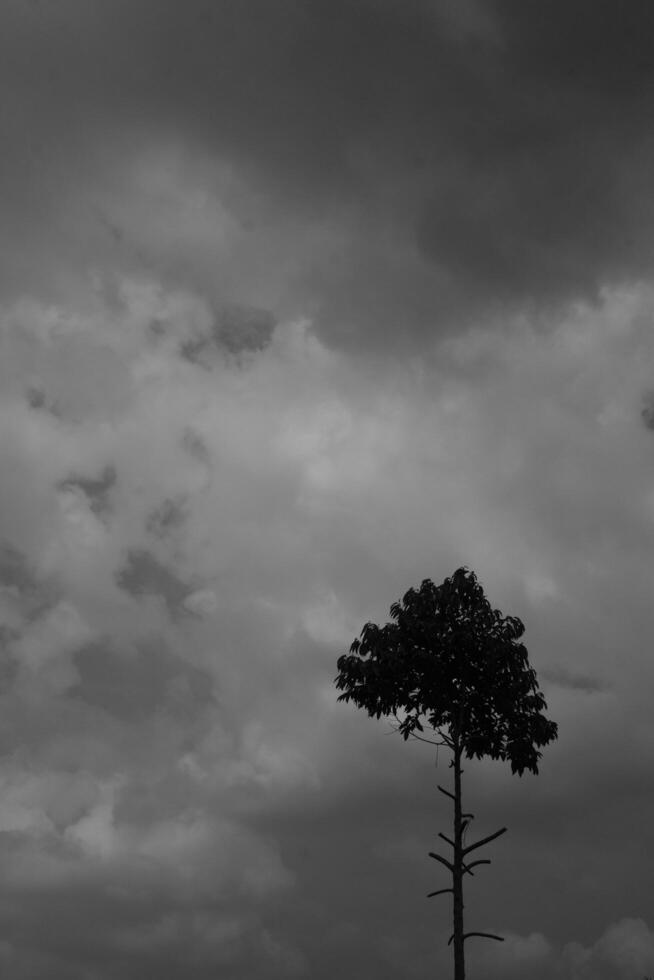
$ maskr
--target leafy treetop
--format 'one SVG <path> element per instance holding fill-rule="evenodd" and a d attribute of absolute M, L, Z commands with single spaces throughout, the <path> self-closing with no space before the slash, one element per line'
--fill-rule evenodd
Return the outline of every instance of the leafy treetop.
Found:
<path fill-rule="evenodd" d="M 411 589 L 389 609 L 392 621 L 381 627 L 368 622 L 347 653 L 338 658 L 337 688 L 343 692 L 337 700 L 351 702 L 376 717 L 395 715 L 404 738 L 422 729 L 425 720 L 446 743 L 471 757 L 510 760 L 512 772 L 522 775 L 525 769 L 538 773 L 539 748 L 557 737 L 557 725 L 542 714 L 547 705 L 538 687 L 535 671 L 530 667 L 526 647 L 519 641 L 525 630 L 520 618 L 503 615 L 491 607 L 474 573 L 463 566 L 438 586 L 426 578 L 418 590 Z"/>

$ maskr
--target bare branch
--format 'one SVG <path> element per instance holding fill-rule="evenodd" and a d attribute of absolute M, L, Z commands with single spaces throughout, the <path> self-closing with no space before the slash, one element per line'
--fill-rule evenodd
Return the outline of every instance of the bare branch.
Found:
<path fill-rule="evenodd" d="M 430 739 L 424 737 L 416 734 L 415 732 L 411 732 L 411 737 L 423 742 L 434 745 L 439 746 L 445 746 L 449 747 L 449 743 L 445 741 L 437 741 Z"/>
<path fill-rule="evenodd" d="M 443 893 L 453 892 L 453 888 L 445 888 L 433 892 L 428 894 L 427 897 L 433 897 Z"/>
<path fill-rule="evenodd" d="M 464 855 L 485 844 L 495 839 L 507 831 L 505 826 L 496 832 L 464 848 L 462 852 Z"/>
<path fill-rule="evenodd" d="M 453 873 L 454 868 L 453 864 L 441 856 L 433 852 L 429 852 L 429 856 L 444 865 Z"/>
<path fill-rule="evenodd" d="M 470 870 L 470 867 L 469 867 L 462 862 L 462 869 L 464 873 L 467 873 L 474 877 L 474 873 Z"/>
<path fill-rule="evenodd" d="M 453 796 L 455 795 L 450 792 L 439 785 L 437 787 L 439 791 L 451 798 L 453 800 L 457 799 Z"/>
<path fill-rule="evenodd" d="M 474 931 L 463 934 L 462 938 L 464 941 L 468 938 L 475 936 L 487 938 L 492 939 L 499 941 L 505 941 L 503 937 L 498 936 L 494 934 L 479 932 Z M 454 938 L 454 933 L 448 938 L 448 946 L 451 944 Z"/>
<path fill-rule="evenodd" d="M 468 865 L 464 865 L 464 867 L 467 870 L 475 866 L 483 864 L 490 864 L 492 860 L 488 859 L 479 859 L 472 862 Z"/>
<path fill-rule="evenodd" d="M 418 735 L 414 731 L 410 732 L 410 736 L 415 739 L 439 747 L 441 746 L 452 747 L 452 743 L 442 732 L 438 731 L 438 733 L 441 737 L 442 741 L 438 741 L 426 738 L 424 736 Z M 399 733 L 401 723 L 400 723 L 396 713 L 392 714 L 398 726 L 391 725 L 391 733 Z"/>
<path fill-rule="evenodd" d="M 453 847 L 455 847 L 455 843 L 448 837 L 442 833 L 439 832 L 438 836 L 440 837 Z"/>
<path fill-rule="evenodd" d="M 474 819 L 474 814 L 470 813 L 462 813 L 462 819 L 465 818 L 469 818 L 470 820 Z"/>

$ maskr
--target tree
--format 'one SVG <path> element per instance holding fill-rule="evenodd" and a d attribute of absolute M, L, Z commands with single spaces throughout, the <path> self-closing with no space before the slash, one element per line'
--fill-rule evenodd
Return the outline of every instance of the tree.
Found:
<path fill-rule="evenodd" d="M 390 607 L 391 622 L 381 627 L 368 621 L 350 647 L 350 652 L 339 657 L 336 687 L 343 692 L 337 700 L 353 703 L 373 717 L 393 716 L 404 739 L 414 737 L 451 748 L 453 755 L 450 765 L 454 770 L 453 793 L 439 785 L 438 789 L 454 802 L 453 838 L 439 834 L 452 848 L 451 860 L 431 851 L 430 856 L 451 871 L 453 886 L 430 893 L 429 897 L 450 892 L 453 896 L 453 932 L 447 944 L 454 943 L 454 980 L 465 979 L 464 941 L 471 936 L 482 936 L 502 941 L 502 937 L 480 932 L 463 932 L 463 878 L 477 865 L 491 863 L 488 859 L 467 860 L 470 853 L 505 833 L 506 827 L 466 847 L 462 836 L 474 815 L 462 812 L 461 757 L 509 760 L 513 774 L 528 770 L 537 775 L 541 748 L 557 737 L 557 725 L 542 715 L 547 706 L 521 640 L 525 628 L 520 619 L 504 615 L 491 607 L 474 573 L 463 566 L 437 587 L 429 578 Z M 438 740 L 423 737 L 426 724 L 438 735 Z"/>

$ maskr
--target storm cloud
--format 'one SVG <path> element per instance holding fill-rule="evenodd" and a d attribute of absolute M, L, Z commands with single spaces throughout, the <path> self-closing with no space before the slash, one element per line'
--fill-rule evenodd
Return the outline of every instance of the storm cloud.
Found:
<path fill-rule="evenodd" d="M 43 289 L 62 290 L 71 276 L 109 266 L 154 272 L 220 302 L 245 303 L 281 316 L 310 314 L 327 342 L 397 347 L 448 330 L 473 317 L 556 310 L 575 300 L 598 301 L 602 286 L 628 284 L 649 275 L 652 259 L 652 150 L 648 123 L 652 109 L 651 9 L 648 4 L 500 2 L 357 1 L 176 3 L 30 3 L 12 0 L 3 13 L 0 71 L 5 98 L 4 289 L 20 290 L 40 260 Z"/>
<path fill-rule="evenodd" d="M 451 816 L 435 786 L 448 782 L 448 759 L 335 701 L 336 662 L 366 621 L 385 622 L 390 604 L 427 576 L 438 582 L 464 564 L 476 571 L 493 605 L 524 620 L 526 644 L 560 735 L 545 751 L 538 777 L 513 778 L 500 763 L 470 761 L 463 781 L 480 836 L 509 826 L 465 897 L 471 927 L 505 935 L 506 943 L 469 948 L 470 976 L 627 980 L 654 972 L 651 884 L 642 857 L 654 848 L 651 698 L 654 331 L 651 7 L 647 4 L 450 0 L 222 0 L 8 1 L 0 14 L 0 203 L 0 881 L 0 972 L 18 980 L 165 980 L 422 977 L 450 971 L 448 899 L 424 897 L 444 882 L 426 855 Z"/>

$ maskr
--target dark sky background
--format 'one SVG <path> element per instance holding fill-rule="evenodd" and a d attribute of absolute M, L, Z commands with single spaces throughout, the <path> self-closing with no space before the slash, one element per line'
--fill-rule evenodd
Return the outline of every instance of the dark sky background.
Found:
<path fill-rule="evenodd" d="M 447 753 L 409 742 L 335 700 L 336 660 L 367 620 L 386 621 L 390 604 L 427 576 L 438 582 L 463 564 L 475 569 L 493 604 L 526 622 L 526 641 L 560 739 L 544 751 L 540 775 L 517 778 L 501 763 L 471 761 L 463 778 L 478 837 L 508 825 L 467 891 L 467 924 L 507 938 L 468 946 L 469 974 L 477 980 L 634 980 L 654 971 L 654 809 L 651 620 L 654 575 L 654 6 L 644 2 L 493 0 L 5 0 L 0 11 L 0 747 L 0 974 L 16 980 L 280 980 L 284 978 L 390 980 L 450 975 L 450 899 L 424 897 L 448 881 L 427 854 L 449 823 Z"/>

